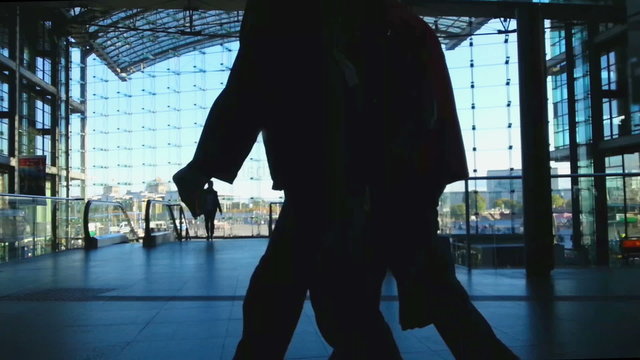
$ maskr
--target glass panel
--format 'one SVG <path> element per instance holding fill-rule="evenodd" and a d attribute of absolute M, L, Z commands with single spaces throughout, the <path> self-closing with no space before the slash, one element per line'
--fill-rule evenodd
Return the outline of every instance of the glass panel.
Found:
<path fill-rule="evenodd" d="M 81 78 L 81 74 L 84 70 L 84 66 L 81 62 L 81 49 L 74 47 L 70 49 L 70 57 L 71 61 L 70 68 L 71 70 L 69 82 L 70 86 L 70 97 L 74 100 L 78 102 L 82 102 L 81 89 L 82 83 Z"/>
<path fill-rule="evenodd" d="M 3 71 L 0 74 L 0 111 L 8 111 L 9 107 L 9 71 Z"/>
<path fill-rule="evenodd" d="M 502 179 L 489 178 L 469 181 L 470 192 L 466 194 L 464 190 L 464 182 L 459 182 L 448 186 L 440 200 L 439 214 L 440 234 L 448 236 L 451 242 L 453 255 L 456 264 L 474 267 L 493 267 L 508 268 L 524 266 L 524 250 L 522 216 L 522 185 L 519 171 L 510 171 L 493 171 L 490 176 L 506 178 Z M 469 203 L 469 218 L 466 217 L 466 203 Z"/>
<path fill-rule="evenodd" d="M 551 196 L 553 223 L 554 245 L 554 258 L 556 266 L 562 266 L 566 264 L 565 258 L 566 249 L 573 249 L 573 224 L 572 203 L 571 178 L 552 178 L 551 183 L 552 192 Z"/>
<path fill-rule="evenodd" d="M 7 156 L 9 152 L 9 120 L 6 118 L 1 118 L 0 116 L 0 155 Z"/>
<path fill-rule="evenodd" d="M 56 208 L 57 222 L 58 223 L 57 230 L 58 242 L 57 250 L 60 251 L 69 249 L 80 248 L 84 247 L 84 242 L 82 218 L 84 209 L 84 201 L 80 198 L 79 200 L 69 201 L 60 201 L 56 202 L 57 210 Z"/>
<path fill-rule="evenodd" d="M 6 17 L 2 17 L 0 24 L 0 54 L 6 57 L 9 57 L 9 35 L 8 22 Z"/>
<path fill-rule="evenodd" d="M 466 234 L 467 223 L 466 218 L 465 194 L 464 189 L 464 182 L 462 181 L 450 185 L 448 185 L 440 199 L 439 208 L 439 220 L 440 234 Z"/>
<path fill-rule="evenodd" d="M 610 262 L 611 266 L 629 265 L 634 264 L 631 260 L 640 257 L 640 243 L 636 243 L 640 238 L 640 176 L 616 176 L 607 178 L 608 231 Z M 637 173 L 640 169 L 640 153 L 620 155 L 606 158 L 607 162 L 607 172 Z"/>
<path fill-rule="evenodd" d="M 82 141 L 84 137 L 84 133 L 82 131 L 82 116 L 79 114 L 72 114 L 70 121 L 70 158 L 71 162 L 70 166 L 72 171 L 77 172 L 84 172 L 82 165 L 82 160 L 83 152 Z"/>
<path fill-rule="evenodd" d="M 62 250 L 81 246 L 82 242 L 81 220 L 84 201 L 80 199 L 76 200 L 72 199 L 52 198 L 27 196 L 0 194 L 0 262 L 31 257 L 50 253 L 54 251 Z"/>

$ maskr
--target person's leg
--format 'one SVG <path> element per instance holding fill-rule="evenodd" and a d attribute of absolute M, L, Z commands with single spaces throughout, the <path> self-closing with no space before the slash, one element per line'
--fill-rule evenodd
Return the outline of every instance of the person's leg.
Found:
<path fill-rule="evenodd" d="M 383 252 L 382 244 L 377 243 L 378 238 L 369 235 L 365 232 L 367 228 L 366 219 L 357 220 L 357 214 L 346 224 L 335 231 L 338 238 L 332 251 L 325 249 L 323 253 L 324 260 L 320 264 L 324 264 L 315 275 L 310 286 L 311 301 L 316 315 L 316 322 L 324 338 L 334 350 L 330 359 L 402 359 L 390 329 L 379 308 L 382 283 L 387 273 L 387 265 L 382 256 Z"/>
<path fill-rule="evenodd" d="M 210 238 L 210 219 L 208 215 L 206 213 L 204 216 L 204 222 L 206 234 L 206 240 L 208 241 Z"/>
<path fill-rule="evenodd" d="M 429 311 L 437 330 L 453 354 L 458 359 L 517 359 L 516 355 L 498 338 L 487 321 L 470 300 L 469 295 L 455 276 L 455 265 L 449 248 L 438 243 L 436 225 L 426 246 L 424 277 L 427 293 L 425 305 Z M 431 216 L 433 220 L 437 224 L 437 211 L 434 205 Z"/>
<path fill-rule="evenodd" d="M 303 277 L 295 271 L 296 261 L 296 252 L 294 245 L 295 224 L 287 205 L 286 200 L 267 248 L 252 276 L 243 305 L 243 330 L 242 337 L 237 347 L 234 359 L 240 360 L 251 359 L 283 359 L 298 321 L 303 306 L 307 291 L 307 287 Z"/>
<path fill-rule="evenodd" d="M 215 233 L 215 224 L 214 219 L 215 219 L 212 215 L 209 220 L 209 239 L 212 240 Z"/>
<path fill-rule="evenodd" d="M 349 286 L 330 286 L 320 290 L 312 288 L 310 292 L 318 326 L 324 338 L 334 350 L 330 358 L 334 360 L 367 359 L 401 359 L 400 352 L 396 344 L 391 331 L 379 308 L 381 281 L 372 281 L 374 276 L 369 277 L 369 283 L 357 284 L 365 278 L 356 279 L 344 275 L 341 280 L 352 279 Z"/>

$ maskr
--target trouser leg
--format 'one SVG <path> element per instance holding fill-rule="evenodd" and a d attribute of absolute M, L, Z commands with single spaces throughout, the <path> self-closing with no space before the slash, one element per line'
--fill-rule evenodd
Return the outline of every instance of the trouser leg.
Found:
<path fill-rule="evenodd" d="M 205 228 L 207 240 L 211 237 L 211 228 L 210 221 L 209 217 L 205 215 L 205 219 L 204 224 L 205 222 Z"/>
<path fill-rule="evenodd" d="M 390 265 L 398 282 L 400 295 L 411 298 L 400 298 L 400 305 L 405 307 L 405 321 L 410 328 L 424 326 L 431 320 L 456 359 L 512 359 L 517 358 L 498 338 L 487 321 L 472 303 L 465 289 L 455 276 L 455 265 L 449 247 L 439 242 L 437 232 L 438 228 L 437 209 L 439 196 L 442 192 L 435 189 L 432 194 L 426 194 L 421 204 L 422 208 L 409 210 L 409 214 L 424 214 L 419 218 L 414 219 L 410 223 L 421 224 L 426 233 L 409 228 L 395 234 L 387 233 L 387 237 L 397 239 L 397 244 L 390 251 Z"/>
<path fill-rule="evenodd" d="M 449 248 L 437 243 L 437 233 L 434 232 L 428 244 L 425 261 L 427 289 L 431 295 L 427 297 L 427 307 L 432 310 L 434 325 L 456 359 L 513 359 L 517 358 L 511 351 L 496 335 L 487 321 L 470 300 L 469 295 L 455 276 L 455 265 Z M 436 222 L 438 212 L 434 210 L 433 217 Z"/>
<path fill-rule="evenodd" d="M 235 354 L 234 359 L 242 360 L 249 359 L 283 359 L 298 321 L 303 306 L 307 291 L 307 285 L 304 281 L 304 277 L 295 271 L 294 258 L 295 253 L 292 224 L 285 204 L 267 248 L 252 276 L 250 282 L 243 305 L 243 333 Z"/>
<path fill-rule="evenodd" d="M 457 279 L 451 277 L 448 281 L 436 282 L 433 287 L 433 297 L 427 305 L 433 309 L 434 325 L 456 359 L 513 359 L 517 358 L 495 334 L 490 325 L 483 316 L 471 302 L 467 293 Z"/>
<path fill-rule="evenodd" d="M 372 291 L 372 284 L 365 289 L 359 286 L 353 287 L 349 291 L 342 292 L 343 296 L 334 296 L 334 298 L 318 297 L 311 293 L 311 298 L 315 309 L 319 309 L 323 306 L 330 309 L 324 313 L 333 312 L 328 316 L 317 316 L 317 323 L 324 337 L 334 350 L 330 358 L 334 360 L 361 359 L 401 359 L 400 352 L 396 344 L 391 331 L 379 308 L 380 292 L 380 280 L 377 286 L 378 291 Z"/>
<path fill-rule="evenodd" d="M 323 254 L 326 258 L 319 263 L 325 265 L 324 269 L 320 269 L 310 288 L 311 301 L 316 315 L 316 321 L 324 338 L 334 350 L 331 359 L 401 359 L 399 350 L 396 344 L 391 331 L 379 308 L 382 283 L 386 275 L 387 266 L 381 255 L 381 249 L 377 246 L 373 237 L 363 236 L 364 243 L 347 245 L 355 239 L 346 237 L 333 254 Z"/>

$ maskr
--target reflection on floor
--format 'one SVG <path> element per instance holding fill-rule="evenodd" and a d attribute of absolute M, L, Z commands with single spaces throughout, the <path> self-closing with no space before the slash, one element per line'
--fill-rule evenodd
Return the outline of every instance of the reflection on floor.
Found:
<path fill-rule="evenodd" d="M 266 245 L 265 239 L 166 244 L 154 249 L 143 249 L 140 244 L 115 245 L 88 252 L 76 250 L 0 265 L 0 359 L 230 359 L 241 333 L 242 301 L 250 275 Z M 640 357 L 638 324 L 640 320 L 640 268 L 561 270 L 554 271 L 552 281 L 544 283 L 526 282 L 523 270 L 475 270 L 469 274 L 464 268 L 458 269 L 458 277 L 469 292 L 474 302 L 506 344 L 524 359 L 572 358 L 627 358 Z M 452 356 L 433 327 L 403 332 L 398 325 L 394 280 L 390 278 L 384 283 L 382 309 L 393 330 L 404 359 L 448 359 Z M 311 307 L 307 303 L 287 355 L 288 359 L 327 359 L 330 350 L 317 331 Z"/>

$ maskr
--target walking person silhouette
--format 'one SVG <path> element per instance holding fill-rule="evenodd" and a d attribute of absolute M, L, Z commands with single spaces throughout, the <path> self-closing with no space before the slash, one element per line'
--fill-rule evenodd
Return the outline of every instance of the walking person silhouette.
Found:
<path fill-rule="evenodd" d="M 290 9 L 300 5 L 293 0 L 273 2 L 247 0 L 240 32 L 240 46 L 225 87 L 212 106 L 206 121 L 192 161 L 176 173 L 173 178 L 182 200 L 195 216 L 201 212 L 196 189 L 200 189 L 212 177 L 232 184 L 258 135 L 262 133 L 274 190 L 284 190 L 284 204 L 267 247 L 252 275 L 243 304 L 243 330 L 234 359 L 283 359 L 309 292 L 320 333 L 334 350 L 333 359 L 400 359 L 400 355 L 390 330 L 378 307 L 380 288 L 375 280 L 387 271 L 385 266 L 353 244 L 364 239 L 363 228 L 356 219 L 362 219 L 363 188 L 352 186 L 347 151 L 347 134 L 353 114 L 348 97 L 354 90 L 353 71 L 339 50 L 340 31 L 335 22 L 339 0 L 317 1 L 305 4 L 305 15 L 290 17 Z M 285 60 L 273 55 L 274 39 L 292 47 Z"/>
<path fill-rule="evenodd" d="M 397 283 L 399 299 L 400 325 L 404 330 L 423 327 L 433 324 L 453 354 L 458 359 L 517 359 L 516 355 L 500 341 L 482 315 L 471 302 L 467 293 L 456 277 L 454 264 L 449 248 L 438 240 L 438 203 L 446 185 L 468 177 L 466 158 L 452 87 L 442 47 L 433 29 L 407 7 L 395 0 L 379 0 L 384 3 L 383 12 L 365 17 L 354 26 L 359 29 L 349 47 L 348 57 L 352 59 L 363 87 L 364 114 L 369 141 L 359 145 L 378 162 L 365 165 L 362 170 L 369 181 L 372 235 L 376 238 L 371 242 L 385 251 L 385 259 Z M 352 9 L 372 6 L 373 0 L 362 1 Z M 399 189 L 412 195 L 402 198 L 396 196 Z M 383 224 L 408 224 L 399 228 Z M 393 208 L 400 208 L 404 211 L 388 211 Z"/>
<path fill-rule="evenodd" d="M 209 180 L 207 183 L 207 186 L 204 190 L 204 208 L 203 213 L 205 222 L 206 240 L 209 241 L 213 239 L 215 228 L 215 219 L 217 211 L 220 211 L 222 214 L 222 210 L 217 191 L 214 190 L 213 185 L 213 181 Z"/>

